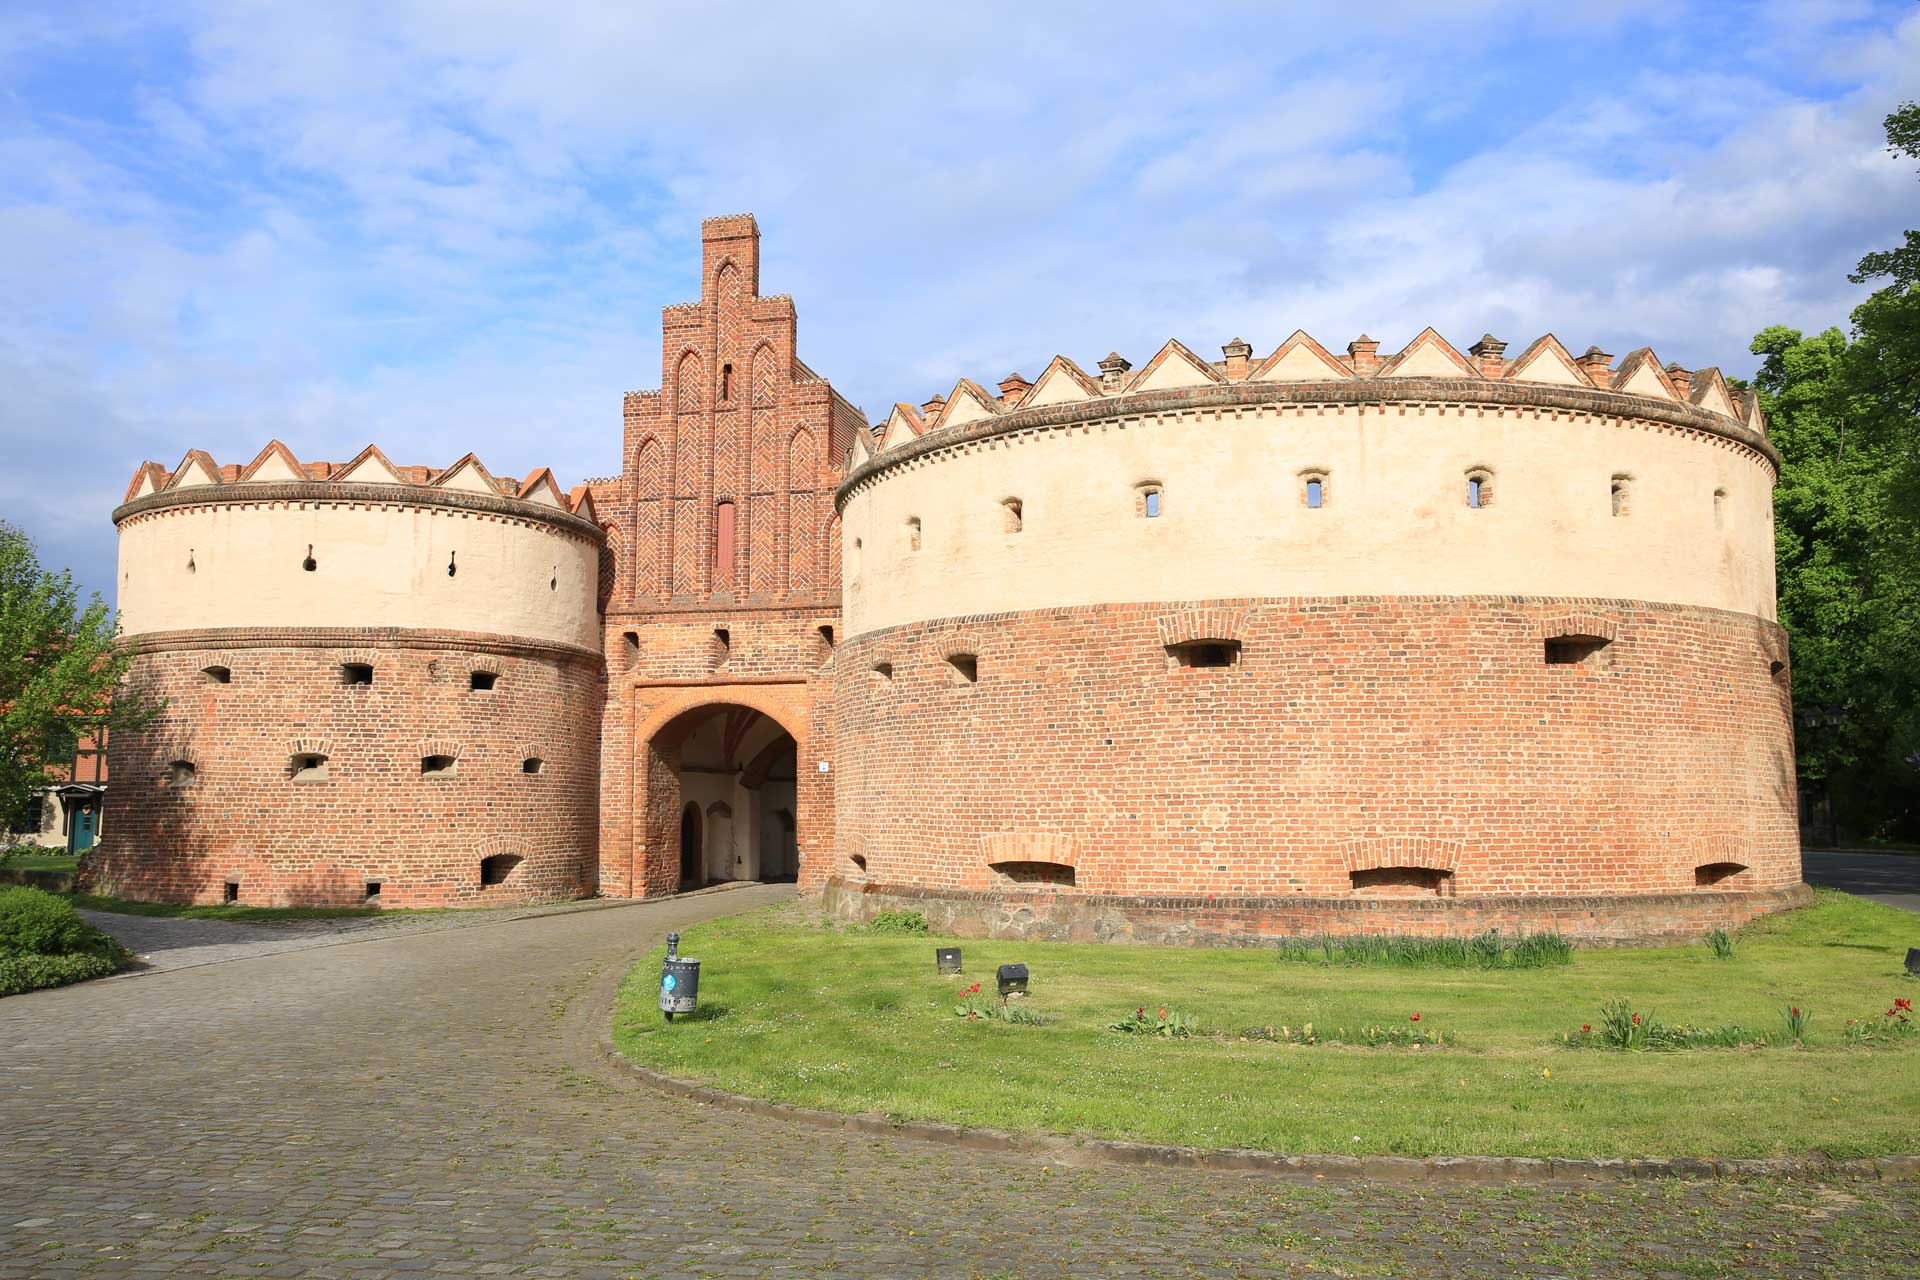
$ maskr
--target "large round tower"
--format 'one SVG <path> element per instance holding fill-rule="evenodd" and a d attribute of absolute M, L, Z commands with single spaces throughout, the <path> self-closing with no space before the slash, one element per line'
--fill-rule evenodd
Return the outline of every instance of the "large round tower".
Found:
<path fill-rule="evenodd" d="M 118 598 L 124 634 L 137 653 L 131 682 L 167 700 L 164 716 L 148 730 L 111 737 L 113 821 L 92 866 L 111 891 L 149 900 L 287 904 L 448 905 L 580 896 L 594 888 L 601 663 L 597 595 L 604 536 L 583 489 L 569 498 L 543 468 L 523 482 L 493 478 L 471 454 L 445 469 L 393 466 L 372 446 L 347 464 L 302 463 L 276 441 L 247 466 L 222 466 L 196 450 L 172 471 L 144 466 L 114 517 L 120 535 Z"/>
<path fill-rule="evenodd" d="M 828 900 L 843 916 L 913 905 L 949 928 L 1022 936 L 1221 939 L 1280 932 L 1472 932 L 1548 928 L 1591 938 L 1672 937 L 1801 900 L 1786 641 L 1775 621 L 1771 503 L 1776 461 L 1756 405 L 1710 369 L 1687 373 L 1638 350 L 1616 367 L 1597 348 L 1578 360 L 1547 336 L 1512 358 L 1490 337 L 1462 354 L 1430 330 L 1384 361 L 1366 338 L 1338 358 L 1301 332 L 1260 362 L 1237 340 L 1216 363 L 1171 342 L 1140 371 L 1111 356 L 1096 378 L 1058 357 L 1032 385 L 1016 375 L 995 395 L 966 380 L 922 409 L 897 407 L 875 451 L 858 444 L 842 489 L 845 641 L 836 655 L 835 778 L 839 852 Z"/>

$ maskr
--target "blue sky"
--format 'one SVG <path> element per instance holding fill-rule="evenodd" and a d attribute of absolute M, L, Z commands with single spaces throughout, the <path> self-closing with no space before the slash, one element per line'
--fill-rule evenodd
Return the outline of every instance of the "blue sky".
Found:
<path fill-rule="evenodd" d="M 1912 3 L 1446 3 L 1185 5 L 549 4 L 440 0 L 294 5 L 214 0 L 112 5 L 11 1 L 0 13 L 0 510 L 90 587 L 112 587 L 112 509 L 140 460 L 174 464 L 189 446 L 242 462 L 277 435 L 304 458 L 346 459 L 371 440 L 397 461 L 443 465 L 472 448 L 499 474 L 551 465 L 565 484 L 618 469 L 621 392 L 659 384 L 659 307 L 695 297 L 700 218 L 751 210 L 762 222 L 764 292 L 796 296 L 802 356 L 868 412 L 1016 370 L 1033 377 L 1056 351 L 1089 365 L 1112 348 L 1141 363 L 1170 336 L 1206 353 L 1241 335 L 1263 355 L 1298 326 L 1337 349 L 1364 330 L 1392 351 L 1429 323 L 1463 346 L 1487 330 L 1517 346 L 1551 330 L 1573 350 L 1653 345 L 1664 359 L 1750 373 L 1750 335 L 1765 324 L 1838 325 L 1866 290 L 1844 280 L 1856 257 L 1920 223 L 1920 180 L 1884 150 L 1880 118 L 1920 90 L 1920 6 Z"/>

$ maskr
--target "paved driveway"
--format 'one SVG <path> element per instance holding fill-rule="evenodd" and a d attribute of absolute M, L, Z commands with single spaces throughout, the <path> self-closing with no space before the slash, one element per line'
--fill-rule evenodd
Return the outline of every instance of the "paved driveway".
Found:
<path fill-rule="evenodd" d="M 1903 855 L 1807 850 L 1803 852 L 1803 875 L 1808 883 L 1840 889 L 1912 911 L 1920 911 L 1920 855 Z"/>
<path fill-rule="evenodd" d="M 1911 1225 L 1920 1200 L 1913 1185 L 1626 1184 L 1587 1189 L 1291 1183 L 1257 1175 L 1117 1168 L 1050 1169 L 1034 1159 L 807 1128 L 673 1101 L 597 1065 L 591 1048 L 619 973 L 667 929 L 790 894 L 766 887 L 616 908 L 380 936 L 294 951 L 274 951 L 0 1001 L 0 1277 L 141 1276 L 381 1277 L 402 1273 L 607 1277 L 888 1276 L 994 1277 L 1263 1276 L 1385 1274 L 1432 1276 L 1912 1276 L 1920 1263 Z"/>

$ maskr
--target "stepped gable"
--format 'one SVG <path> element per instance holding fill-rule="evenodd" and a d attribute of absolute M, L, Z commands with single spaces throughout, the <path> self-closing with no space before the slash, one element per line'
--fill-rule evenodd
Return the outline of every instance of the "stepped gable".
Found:
<path fill-rule="evenodd" d="M 399 485 L 469 492 L 517 500 L 576 514 L 593 507 L 585 486 L 565 490 L 547 467 L 537 468 L 523 480 L 493 476 L 472 452 L 447 467 L 397 466 L 373 443 L 345 462 L 301 462 L 284 442 L 274 439 L 246 464 L 219 464 L 203 450 L 189 450 L 172 470 L 152 461 L 141 462 L 132 475 L 123 502 L 130 502 L 156 493 L 193 487 L 275 483 Z"/>

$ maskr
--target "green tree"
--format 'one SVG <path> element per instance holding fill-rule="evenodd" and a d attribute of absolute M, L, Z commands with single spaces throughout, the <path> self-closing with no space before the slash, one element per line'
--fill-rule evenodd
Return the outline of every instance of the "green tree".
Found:
<path fill-rule="evenodd" d="M 1907 231 L 1905 247 L 1866 254 L 1852 280 L 1891 280 L 1854 310 L 1851 337 L 1833 329 L 1810 337 L 1778 325 L 1760 332 L 1751 349 L 1765 359 L 1754 381 L 1784 461 L 1775 499 L 1781 621 L 1792 637 L 1800 776 L 1831 802 L 1840 827 L 1856 835 L 1920 836 L 1920 232 Z M 1885 119 L 1891 151 L 1920 161 L 1920 104 L 1906 103 Z"/>
<path fill-rule="evenodd" d="M 116 644 L 117 624 L 109 608 L 96 595 L 83 607 L 69 573 L 43 570 L 30 539 L 16 527 L 0 521 L 0 815 L 11 824 L 21 815 L 33 790 L 48 783 L 47 766 L 68 762 L 77 736 L 106 729 L 139 727 L 151 721 L 162 708 L 124 685 L 132 653 Z"/>

